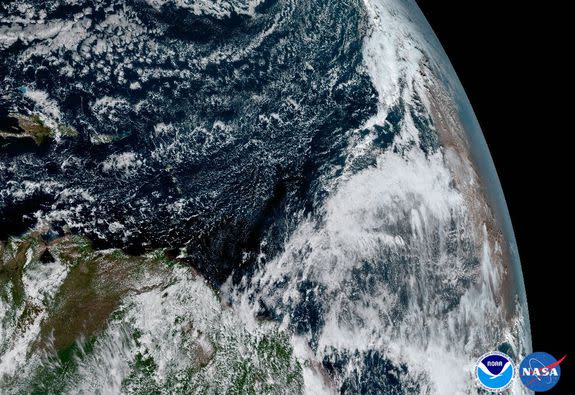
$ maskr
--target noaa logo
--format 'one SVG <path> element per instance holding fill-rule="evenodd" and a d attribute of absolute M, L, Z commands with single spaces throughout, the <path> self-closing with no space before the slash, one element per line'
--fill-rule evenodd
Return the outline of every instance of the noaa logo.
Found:
<path fill-rule="evenodd" d="M 560 363 L 565 359 L 566 355 L 558 361 L 550 354 L 543 352 L 535 352 L 525 357 L 519 367 L 519 375 L 522 382 L 529 390 L 540 392 L 548 391 L 556 385 L 559 380 L 561 374 Z"/>
<path fill-rule="evenodd" d="M 502 391 L 509 387 L 511 383 L 515 373 L 514 365 L 510 357 L 503 353 L 499 352 L 489 352 L 480 357 L 476 365 L 476 376 L 480 386 L 489 391 L 498 392 Z"/>

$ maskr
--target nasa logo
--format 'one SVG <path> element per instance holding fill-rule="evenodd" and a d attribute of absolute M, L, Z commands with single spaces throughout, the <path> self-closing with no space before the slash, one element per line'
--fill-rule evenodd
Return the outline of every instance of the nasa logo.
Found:
<path fill-rule="evenodd" d="M 515 370 L 514 365 L 510 357 L 503 353 L 499 352 L 489 352 L 480 357 L 476 365 L 476 377 L 479 384 L 484 389 L 494 392 L 499 392 L 507 389 L 510 385 L 514 376 Z"/>
<path fill-rule="evenodd" d="M 550 354 L 543 352 L 535 352 L 525 357 L 519 367 L 519 373 L 522 383 L 530 390 L 538 392 L 544 392 L 549 390 L 555 386 L 559 380 L 561 374 L 560 363 L 564 360 L 566 356 L 564 356 L 558 361 Z"/>

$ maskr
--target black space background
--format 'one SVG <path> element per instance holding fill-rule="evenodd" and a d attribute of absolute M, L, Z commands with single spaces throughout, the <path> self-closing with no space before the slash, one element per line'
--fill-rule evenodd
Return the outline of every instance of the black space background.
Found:
<path fill-rule="evenodd" d="M 547 351 L 557 358 L 569 354 L 563 363 L 560 382 L 549 394 L 574 394 L 575 352 L 571 339 L 575 331 L 573 295 L 575 288 L 573 262 L 574 234 L 572 218 L 573 195 L 568 189 L 573 186 L 573 100 L 571 90 L 573 65 L 565 58 L 574 52 L 572 22 L 565 22 L 570 14 L 555 3 L 506 1 L 440 0 L 417 0 L 419 4 L 446 51 L 465 89 L 482 128 L 497 169 L 507 202 L 520 251 L 528 301 L 534 351 Z"/>

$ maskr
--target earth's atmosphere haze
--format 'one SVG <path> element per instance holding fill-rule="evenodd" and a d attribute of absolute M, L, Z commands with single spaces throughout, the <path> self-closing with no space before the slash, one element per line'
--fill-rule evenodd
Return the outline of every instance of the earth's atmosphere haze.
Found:
<path fill-rule="evenodd" d="M 486 351 L 501 350 L 517 360 L 531 351 L 530 329 L 520 263 L 506 205 L 485 141 L 459 80 L 425 18 L 413 0 L 49 0 L 0 3 L 0 392 L 11 394 L 46 393 L 126 393 L 413 394 L 478 393 L 473 364 Z M 522 394 L 526 390 L 516 381 L 509 391 Z"/>

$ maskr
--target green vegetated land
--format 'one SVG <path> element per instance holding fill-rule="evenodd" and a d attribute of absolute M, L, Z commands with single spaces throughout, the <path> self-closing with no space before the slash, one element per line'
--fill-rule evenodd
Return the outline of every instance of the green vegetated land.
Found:
<path fill-rule="evenodd" d="M 190 268 L 167 258 L 162 249 L 138 256 L 130 256 L 117 249 L 95 251 L 88 240 L 79 236 L 69 235 L 45 242 L 39 233 L 33 232 L 0 244 L 0 317 L 4 336 L 0 341 L 0 387 L 9 389 L 9 393 L 59 393 L 74 392 L 83 385 L 89 390 L 113 388 L 129 393 L 301 393 L 303 385 L 302 366 L 294 356 L 288 334 L 264 324 L 254 333 L 249 332 L 231 309 L 220 302 L 215 292 Z M 7 368 L 11 362 L 16 369 Z M 105 369 L 112 369 L 108 376 Z"/>
<path fill-rule="evenodd" d="M 64 124 L 59 124 L 53 128 L 48 127 L 38 114 L 34 114 L 28 115 L 11 113 L 5 121 L 5 125 L 0 127 L 0 148 L 4 148 L 17 143 L 23 144 L 33 142 L 36 146 L 40 146 L 50 139 L 54 138 L 58 135 L 61 137 L 75 137 L 79 134 L 74 127 Z"/>

